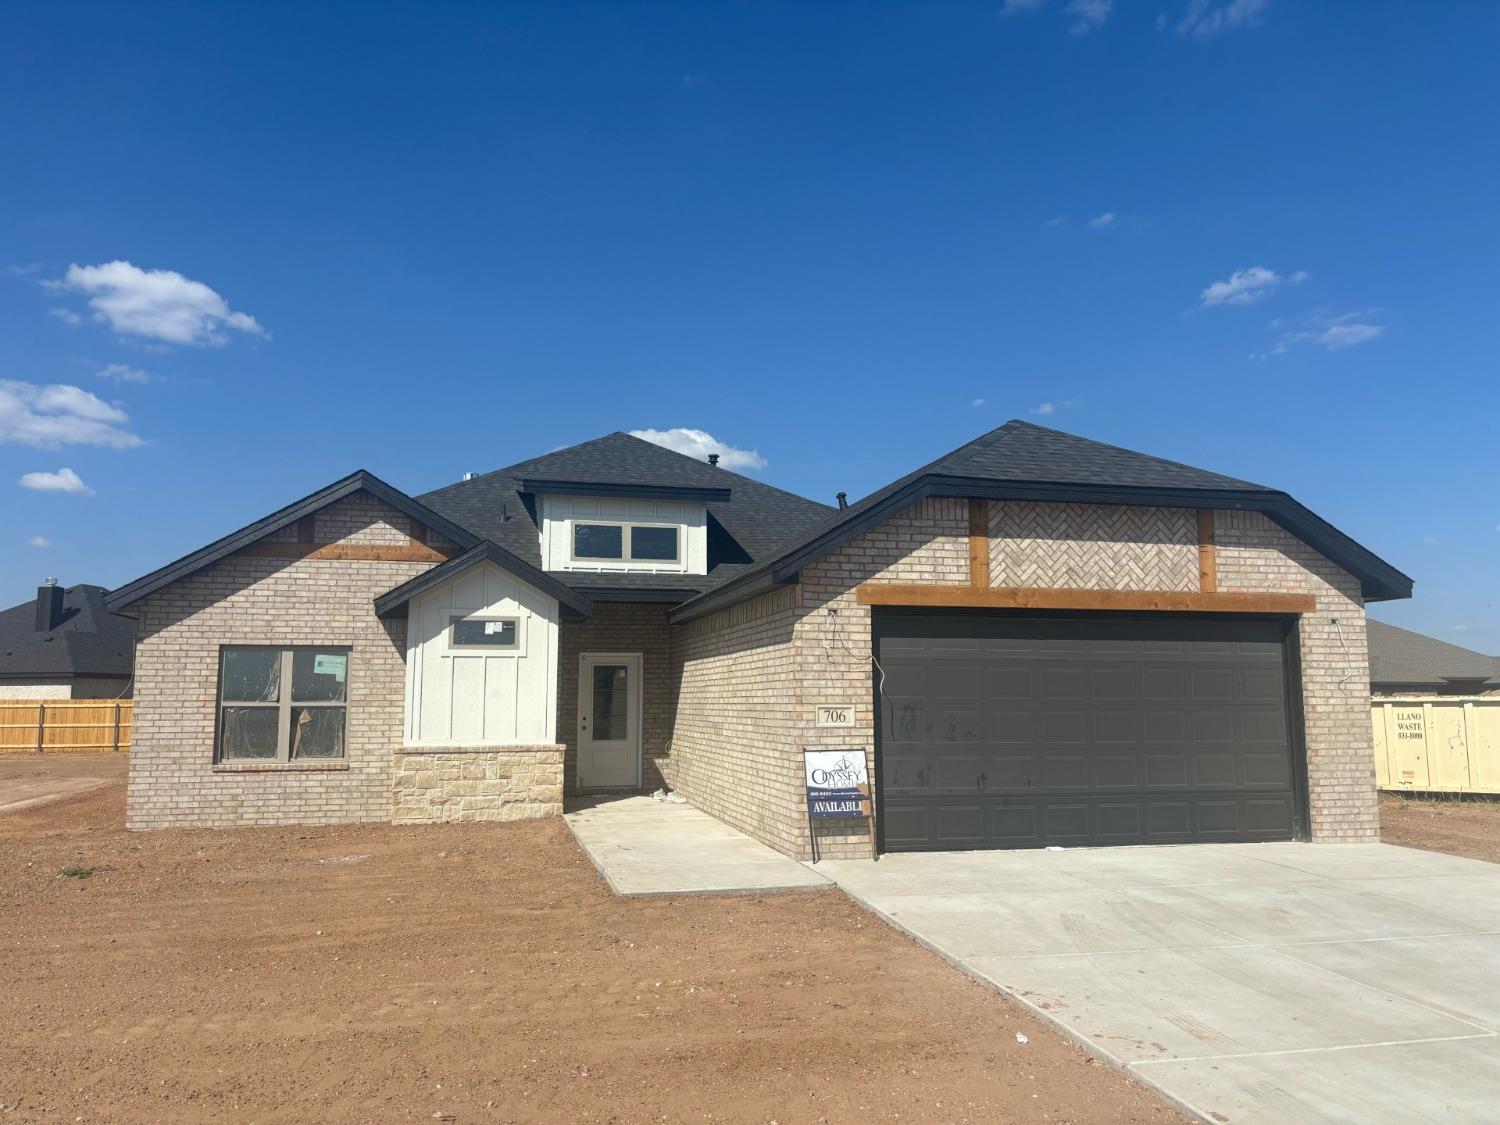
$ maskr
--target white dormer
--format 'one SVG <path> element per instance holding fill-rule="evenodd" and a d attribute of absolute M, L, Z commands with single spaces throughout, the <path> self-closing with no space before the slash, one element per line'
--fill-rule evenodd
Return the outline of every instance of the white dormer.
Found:
<path fill-rule="evenodd" d="M 675 499 L 671 500 L 614 496 L 555 494 L 539 495 L 541 522 L 541 554 L 544 570 L 681 574 L 707 574 L 707 504 L 702 501 Z"/>

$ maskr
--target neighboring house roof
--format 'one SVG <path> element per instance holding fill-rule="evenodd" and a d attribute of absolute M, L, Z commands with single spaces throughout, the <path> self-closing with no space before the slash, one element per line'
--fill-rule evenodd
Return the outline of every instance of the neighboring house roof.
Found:
<path fill-rule="evenodd" d="M 912 503 L 928 497 L 952 497 L 1258 510 L 1360 579 L 1366 600 L 1410 597 L 1412 580 L 1281 491 L 1016 420 L 1012 420 L 836 513 L 805 533 L 793 536 L 735 579 L 684 604 L 671 615 L 678 622 L 707 614 L 777 584 L 793 581 L 802 569 Z"/>
<path fill-rule="evenodd" d="M 376 598 L 373 605 L 378 616 L 393 617 L 406 617 L 411 599 L 477 563 L 488 561 L 554 598 L 564 607 L 583 617 L 589 616 L 593 606 L 588 598 L 558 581 L 552 576 L 493 543 L 484 541 L 464 553 L 439 564 Z"/>
<path fill-rule="evenodd" d="M 473 547 L 481 538 L 457 525 L 365 470 L 358 470 L 348 476 L 153 572 L 108 593 L 105 607 L 118 610 L 299 520 L 336 501 L 359 491 L 366 491 L 464 548 Z"/>
<path fill-rule="evenodd" d="M 106 591 L 102 586 L 80 584 L 65 589 L 60 623 L 49 631 L 37 631 L 37 604 L 35 598 L 0 612 L 0 678 L 69 679 L 80 676 L 131 677 L 135 622 L 130 618 L 108 612 L 103 601 Z"/>
<path fill-rule="evenodd" d="M 701 575 L 601 572 L 552 572 L 555 578 L 594 597 L 620 596 L 679 602 L 730 581 L 763 559 L 775 545 L 824 521 L 835 509 L 621 432 L 615 433 L 471 478 L 417 497 L 422 503 L 540 568 L 540 515 L 522 483 L 599 485 L 611 488 L 625 484 L 707 497 L 728 490 L 727 499 L 707 499 L 709 574 Z"/>
<path fill-rule="evenodd" d="M 1492 657 L 1418 633 L 1371 619 L 1367 621 L 1371 685 L 1396 685 L 1410 687 L 1452 687 L 1455 681 L 1480 683 L 1493 682 L 1493 686 L 1500 686 L 1500 658 Z"/>

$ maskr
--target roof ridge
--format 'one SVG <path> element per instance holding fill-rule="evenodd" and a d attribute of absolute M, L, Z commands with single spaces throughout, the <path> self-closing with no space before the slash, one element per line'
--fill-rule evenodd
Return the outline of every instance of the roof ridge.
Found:
<path fill-rule="evenodd" d="M 1085 442 L 1102 448 L 1140 458 L 1159 464 L 1221 478 L 1266 491 L 1280 491 L 1258 483 L 1193 465 L 1092 438 L 1018 419 L 1012 419 L 999 429 L 1022 428 L 1075 441 Z"/>

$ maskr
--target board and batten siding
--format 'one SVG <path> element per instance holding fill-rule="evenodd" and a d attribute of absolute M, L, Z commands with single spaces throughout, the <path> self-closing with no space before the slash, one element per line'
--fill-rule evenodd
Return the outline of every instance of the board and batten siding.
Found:
<path fill-rule="evenodd" d="M 555 732 L 559 602 L 489 562 L 475 565 L 413 599 L 409 611 L 406 686 L 406 745 L 413 746 L 551 745 Z M 517 648 L 492 652 L 451 646 L 449 624 L 452 616 L 517 618 Z"/>
<path fill-rule="evenodd" d="M 707 574 L 707 508 L 701 503 L 629 499 L 625 498 L 547 495 L 542 497 L 542 553 L 544 569 L 551 571 L 585 571 L 646 573 Z M 681 530 L 681 557 L 678 561 L 585 560 L 575 562 L 572 558 L 570 524 L 574 522 L 615 522 L 677 525 Z"/>

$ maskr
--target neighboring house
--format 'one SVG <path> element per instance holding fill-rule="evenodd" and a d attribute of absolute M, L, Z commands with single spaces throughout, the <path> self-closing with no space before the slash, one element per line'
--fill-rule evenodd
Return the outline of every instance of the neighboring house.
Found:
<path fill-rule="evenodd" d="M 64 589 L 50 580 L 38 588 L 36 599 L 0 611 L 0 699 L 84 699 L 129 697 L 131 690 L 133 637 L 135 624 L 131 618 L 109 612 L 104 605 L 105 588 L 82 584 Z"/>
<path fill-rule="evenodd" d="M 110 594 L 108 605 L 138 617 L 137 688 L 127 816 L 130 827 L 512 818 L 557 813 L 566 794 L 672 786 L 696 805 L 792 856 L 810 854 L 800 755 L 804 747 L 858 747 L 873 766 L 879 846 L 896 850 L 1377 836 L 1363 604 L 1410 595 L 1410 580 L 1282 492 L 1013 420 L 846 508 L 830 508 L 618 432 L 412 498 L 362 470 Z M 865 822 L 825 819 L 817 830 L 823 855 L 858 855 L 868 846 Z"/>
<path fill-rule="evenodd" d="M 1500 694 L 1500 658 L 1492 657 L 1421 634 L 1370 619 L 1368 628 L 1371 687 L 1373 695 L 1469 695 Z"/>

